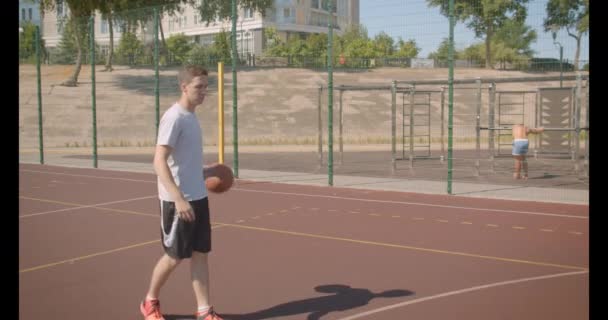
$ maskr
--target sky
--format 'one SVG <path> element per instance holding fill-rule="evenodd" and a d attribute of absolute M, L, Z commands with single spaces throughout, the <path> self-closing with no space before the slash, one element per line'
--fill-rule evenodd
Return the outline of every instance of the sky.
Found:
<path fill-rule="evenodd" d="M 369 37 L 373 37 L 383 30 L 397 42 L 399 36 L 405 40 L 414 39 L 421 50 L 419 57 L 427 57 L 429 53 L 436 51 L 441 41 L 449 36 L 449 29 L 448 18 L 440 14 L 439 7 L 428 7 L 426 0 L 360 0 L 360 23 L 367 28 Z M 531 45 L 536 57 L 542 57 L 559 58 L 559 45 L 554 44 L 551 32 L 544 32 L 542 26 L 545 15 L 545 8 L 548 0 L 530 0 L 527 6 L 529 12 L 525 23 L 537 32 L 537 40 Z M 456 49 L 461 50 L 474 43 L 482 42 L 484 39 L 476 38 L 474 34 L 463 22 L 457 22 L 454 31 Z M 555 40 L 563 46 L 563 59 L 574 60 L 576 45 L 575 39 L 568 36 L 565 29 L 558 32 Z M 589 37 L 587 33 L 581 42 L 580 60 L 589 60 Z"/>

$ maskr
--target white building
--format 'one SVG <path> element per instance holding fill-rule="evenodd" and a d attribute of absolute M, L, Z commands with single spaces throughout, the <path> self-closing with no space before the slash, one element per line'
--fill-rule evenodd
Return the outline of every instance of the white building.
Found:
<path fill-rule="evenodd" d="M 41 19 L 40 15 L 39 4 L 37 0 L 19 0 L 19 24 L 20 26 L 25 23 L 31 23 L 40 27 L 41 27 Z"/>
<path fill-rule="evenodd" d="M 322 0 L 275 0 L 273 7 L 267 10 L 265 18 L 259 13 L 246 9 L 240 8 L 238 12 L 237 29 L 237 47 L 240 55 L 252 54 L 261 55 L 264 49 L 263 29 L 269 27 L 274 27 L 283 39 L 309 33 L 327 33 L 330 13 L 321 6 Z M 193 42 L 205 45 L 212 44 L 216 34 L 222 31 L 230 32 L 232 26 L 230 20 L 215 21 L 208 24 L 202 22 L 199 15 L 192 6 L 184 6 L 182 12 L 171 16 L 165 15 L 161 18 L 161 22 L 165 38 L 178 34 L 183 34 L 191 38 Z M 47 47 L 52 48 L 57 46 L 61 38 L 62 31 L 67 15 L 67 6 L 59 1 L 55 11 L 45 13 L 43 21 L 43 34 Z M 334 0 L 334 11 L 331 15 L 337 29 L 335 33 L 339 35 L 348 26 L 352 24 L 359 24 L 359 0 Z M 95 38 L 97 43 L 102 47 L 102 51 L 108 47 L 109 39 L 108 23 L 102 19 L 100 14 L 96 14 Z M 153 22 L 139 32 L 140 39 L 146 43 L 153 41 Z M 113 29 L 115 47 L 120 39 L 121 29 L 116 25 Z"/>

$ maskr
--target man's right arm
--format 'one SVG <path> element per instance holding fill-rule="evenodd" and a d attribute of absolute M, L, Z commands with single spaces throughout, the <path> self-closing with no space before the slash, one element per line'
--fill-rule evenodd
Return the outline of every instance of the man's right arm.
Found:
<path fill-rule="evenodd" d="M 530 128 L 529 131 L 531 133 L 541 133 L 545 130 L 544 129 L 543 127 L 538 127 L 540 128 Z"/>
<path fill-rule="evenodd" d="M 167 145 L 157 145 L 155 151 L 153 163 L 154 169 L 160 181 L 171 196 L 175 203 L 176 211 L 179 216 L 187 221 L 194 221 L 194 215 L 191 207 L 188 201 L 184 197 L 181 191 L 175 182 L 167 162 L 168 158 L 172 151 L 171 147 Z"/>

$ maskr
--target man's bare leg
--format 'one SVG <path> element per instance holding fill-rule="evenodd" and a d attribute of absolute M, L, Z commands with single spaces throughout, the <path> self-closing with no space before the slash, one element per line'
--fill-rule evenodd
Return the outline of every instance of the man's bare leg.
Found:
<path fill-rule="evenodd" d="M 522 164 L 522 156 L 518 155 L 515 155 L 514 158 L 514 171 L 513 178 L 516 179 L 520 179 L 521 177 L 521 173 L 520 175 Z"/>
<path fill-rule="evenodd" d="M 208 255 L 204 253 L 194 251 L 191 258 L 191 274 L 192 284 L 197 302 L 198 308 L 202 308 L 211 306 L 209 296 L 209 278 L 208 259 Z"/>
<path fill-rule="evenodd" d="M 528 178 L 528 164 L 527 160 L 525 156 L 522 156 L 523 160 L 522 159 L 523 167 L 523 174 L 522 178 L 525 180 L 529 179 Z"/>
<path fill-rule="evenodd" d="M 149 289 L 146 296 L 146 300 L 158 299 L 160 292 L 161 287 L 163 286 L 168 279 L 172 271 L 178 266 L 181 261 L 173 258 L 169 256 L 165 253 L 159 260 L 156 265 L 153 271 Z"/>

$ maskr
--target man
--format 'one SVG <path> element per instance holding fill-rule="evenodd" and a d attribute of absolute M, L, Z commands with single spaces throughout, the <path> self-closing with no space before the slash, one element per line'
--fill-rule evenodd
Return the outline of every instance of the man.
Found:
<path fill-rule="evenodd" d="M 202 132 L 194 109 L 204 101 L 208 83 L 208 71 L 199 66 L 186 66 L 178 74 L 179 85 L 182 93 L 180 99 L 164 113 L 160 121 L 153 163 L 158 179 L 158 190 L 160 202 L 161 228 L 162 245 L 165 253 L 159 260 L 153 270 L 149 288 L 145 298 L 140 305 L 140 310 L 145 320 L 164 320 L 160 307 L 159 296 L 161 288 L 182 260 L 190 258 L 192 284 L 198 306 L 196 314 L 197 320 L 223 320 L 214 311 L 209 298 L 209 287 L 208 254 L 211 249 L 211 231 L 207 191 L 204 185 L 202 138 Z"/>
<path fill-rule="evenodd" d="M 513 144 L 512 154 L 515 160 L 513 179 L 522 179 L 521 170 L 523 165 L 523 179 L 527 181 L 528 175 L 528 165 L 526 157 L 528 151 L 529 143 L 528 138 L 528 134 L 533 133 L 540 133 L 544 131 L 544 128 L 530 128 L 522 124 L 515 124 L 512 129 L 513 140 Z"/>

